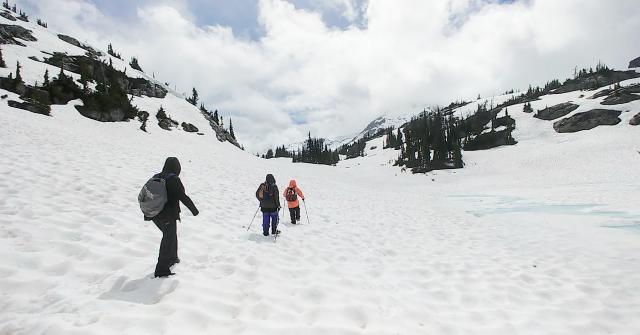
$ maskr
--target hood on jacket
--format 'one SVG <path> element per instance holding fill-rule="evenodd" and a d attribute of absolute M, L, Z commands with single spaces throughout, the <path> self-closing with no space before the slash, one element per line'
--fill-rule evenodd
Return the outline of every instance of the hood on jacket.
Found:
<path fill-rule="evenodd" d="M 267 184 L 271 185 L 275 185 L 276 183 L 276 181 L 273 175 L 272 174 L 268 174 L 266 177 L 266 180 Z"/>
<path fill-rule="evenodd" d="M 294 179 L 290 180 L 289 187 L 294 188 L 298 187 L 297 186 L 296 180 L 292 180 Z"/>
<path fill-rule="evenodd" d="M 165 162 L 164 166 L 162 170 L 162 173 L 166 174 L 171 173 L 176 174 L 174 175 L 179 176 L 181 171 L 181 166 L 179 160 L 175 157 L 168 157 Z"/>

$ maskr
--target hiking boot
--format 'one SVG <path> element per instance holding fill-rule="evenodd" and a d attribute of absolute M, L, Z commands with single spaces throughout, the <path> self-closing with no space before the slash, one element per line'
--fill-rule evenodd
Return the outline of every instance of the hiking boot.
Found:
<path fill-rule="evenodd" d="M 297 223 L 294 221 L 292 221 L 291 224 L 295 225 Z"/>
<path fill-rule="evenodd" d="M 279 230 L 275 230 L 277 231 L 272 231 L 272 234 L 277 235 L 281 233 L 281 231 Z"/>
<path fill-rule="evenodd" d="M 263 232 L 264 237 L 265 236 L 269 236 L 269 233 L 267 232 Z"/>
<path fill-rule="evenodd" d="M 164 274 L 158 275 L 160 274 L 155 274 L 155 278 L 167 278 L 176 274 L 177 273 L 169 272 L 168 274 Z"/>

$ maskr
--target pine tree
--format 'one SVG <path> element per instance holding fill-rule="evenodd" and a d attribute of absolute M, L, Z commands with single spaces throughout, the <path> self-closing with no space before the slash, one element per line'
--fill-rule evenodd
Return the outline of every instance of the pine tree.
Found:
<path fill-rule="evenodd" d="M 229 130 L 231 137 L 235 140 L 236 138 L 234 132 L 233 126 L 231 118 L 230 118 L 229 122 L 230 126 Z"/>
<path fill-rule="evenodd" d="M 16 70 L 16 76 L 15 78 L 16 82 L 22 82 L 21 72 L 20 71 L 22 67 L 21 66 L 19 61 L 17 61 Z"/>
<path fill-rule="evenodd" d="M 3 58 L 2 51 L 1 47 L 0 50 L 0 66 L 1 68 L 5 68 L 7 67 L 5 62 Z"/>
<path fill-rule="evenodd" d="M 216 125 L 220 125 L 220 121 L 219 117 L 218 112 L 216 109 L 214 113 L 213 119 Z"/>
<path fill-rule="evenodd" d="M 3 8 L 4 8 L 8 10 L 12 9 L 11 8 L 9 4 L 8 0 L 5 0 L 2 4 Z"/>
<path fill-rule="evenodd" d="M 192 105 L 197 106 L 199 98 L 198 93 L 195 87 L 192 90 L 192 96 L 187 98 L 187 101 L 192 104 Z"/>
<path fill-rule="evenodd" d="M 132 57 L 130 64 L 131 68 L 132 68 L 139 71 L 143 72 L 143 71 L 140 66 L 138 61 L 137 57 Z"/>
<path fill-rule="evenodd" d="M 200 106 L 200 110 L 202 113 L 206 113 L 208 112 L 203 103 L 202 102 Z"/>
<path fill-rule="evenodd" d="M 43 86 L 47 87 L 50 83 L 49 72 L 47 68 L 44 75 L 44 79 Z"/>

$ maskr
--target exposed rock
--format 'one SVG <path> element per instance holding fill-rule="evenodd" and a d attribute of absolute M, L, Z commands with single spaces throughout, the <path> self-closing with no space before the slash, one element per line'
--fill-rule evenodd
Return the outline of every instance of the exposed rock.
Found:
<path fill-rule="evenodd" d="M 171 128 L 175 128 L 178 127 L 179 123 L 168 116 L 163 109 L 160 109 L 156 115 L 156 117 L 158 120 L 158 125 L 163 129 L 171 132 Z"/>
<path fill-rule="evenodd" d="M 464 150 L 468 151 L 483 150 L 494 148 L 499 146 L 508 145 L 514 145 L 518 143 L 512 136 L 513 128 L 509 128 L 499 131 L 493 131 L 485 133 L 478 135 L 466 142 L 464 146 Z"/>
<path fill-rule="evenodd" d="M 61 34 L 57 34 L 58 38 L 68 43 L 85 50 L 91 55 L 100 56 L 102 55 L 102 53 L 97 51 L 91 47 L 81 43 L 76 39 L 70 36 Z"/>
<path fill-rule="evenodd" d="M 589 98 L 590 99 L 596 99 L 602 97 L 607 96 L 614 90 L 610 89 L 605 89 L 599 92 L 598 92 Z"/>
<path fill-rule="evenodd" d="M 602 105 L 616 105 L 623 104 L 637 100 L 640 100 L 640 96 L 639 95 L 623 92 L 619 93 L 614 93 L 610 95 L 601 102 Z"/>
<path fill-rule="evenodd" d="M 506 127 L 515 127 L 516 123 L 514 119 L 507 115 L 493 120 L 493 127 L 496 128 L 503 126 Z"/>
<path fill-rule="evenodd" d="M 118 122 L 126 120 L 126 114 L 124 110 L 120 108 L 114 108 L 107 111 L 91 109 L 84 106 L 75 106 L 80 113 L 82 115 L 88 118 L 102 122 Z"/>
<path fill-rule="evenodd" d="M 607 86 L 626 80 L 640 77 L 640 74 L 632 70 L 627 71 L 623 71 L 607 70 L 609 71 L 595 72 L 583 77 L 569 80 L 556 89 L 549 93 L 554 94 L 558 94 L 581 90 L 589 90 Z"/>
<path fill-rule="evenodd" d="M 227 141 L 239 148 L 243 147 L 238 143 L 236 139 L 232 137 L 230 133 L 224 129 L 214 122 L 212 115 L 206 112 L 201 112 L 202 114 L 209 123 L 212 129 L 215 131 L 217 139 L 221 142 L 225 142 Z"/>
<path fill-rule="evenodd" d="M 559 133 L 568 133 L 577 132 L 585 130 L 589 130 L 602 125 L 615 125 L 621 122 L 620 115 L 622 111 L 602 109 L 595 109 L 587 112 L 577 113 L 569 118 L 565 118 L 559 121 L 555 122 L 553 126 L 555 131 Z"/>
<path fill-rule="evenodd" d="M 533 116 L 539 119 L 548 121 L 556 119 L 567 115 L 579 108 L 579 106 L 568 102 L 549 107 L 539 111 Z"/>
<path fill-rule="evenodd" d="M 50 106 L 34 102 L 20 102 L 12 100 L 8 100 L 8 105 L 11 107 L 26 110 L 33 113 L 45 115 L 49 116 L 51 110 Z"/>
<path fill-rule="evenodd" d="M 143 78 L 129 78 L 125 73 L 108 69 L 108 65 L 95 58 L 88 56 L 70 56 L 60 53 L 56 53 L 51 57 L 43 61 L 48 64 L 60 67 L 64 64 L 66 71 L 81 74 L 83 67 L 90 79 L 96 82 L 100 82 L 110 79 L 115 80 L 117 85 L 124 91 L 135 96 L 145 96 L 157 98 L 165 98 L 168 92 L 166 89 Z M 111 71 L 114 75 L 107 79 L 106 72 Z"/>
<path fill-rule="evenodd" d="M 35 87 L 27 86 L 26 91 L 21 97 L 23 100 L 27 99 L 32 100 L 41 104 L 46 105 L 50 105 L 51 103 L 50 95 L 48 91 Z"/>
<path fill-rule="evenodd" d="M 151 82 L 143 78 L 129 78 L 129 94 L 137 96 L 146 96 L 156 98 L 165 98 L 168 92 L 165 88 L 160 85 Z"/>
<path fill-rule="evenodd" d="M 14 16 L 13 17 L 9 11 L 4 10 L 0 13 L 0 17 L 1 16 L 11 21 L 17 21 L 17 20 Z"/>
<path fill-rule="evenodd" d="M 640 125 L 640 113 L 638 113 L 634 116 L 633 116 L 629 123 L 630 125 L 635 126 Z"/>
<path fill-rule="evenodd" d="M 629 68 L 640 68 L 640 57 L 637 58 L 633 60 L 629 63 Z"/>
<path fill-rule="evenodd" d="M 184 131 L 192 133 L 196 133 L 199 132 L 199 129 L 195 126 L 194 125 L 189 123 L 183 122 L 181 125 Z"/>
<path fill-rule="evenodd" d="M 16 45 L 25 46 L 22 42 L 17 41 L 16 38 L 21 39 L 25 41 L 29 41 L 34 42 L 38 40 L 32 35 L 32 31 L 17 25 L 10 25 L 0 24 L 0 44 L 12 44 Z"/>
<path fill-rule="evenodd" d="M 141 130 L 146 132 L 146 127 L 149 115 L 149 113 L 145 111 L 140 111 L 137 116 L 140 122 L 141 122 L 141 126 L 140 128 Z"/>

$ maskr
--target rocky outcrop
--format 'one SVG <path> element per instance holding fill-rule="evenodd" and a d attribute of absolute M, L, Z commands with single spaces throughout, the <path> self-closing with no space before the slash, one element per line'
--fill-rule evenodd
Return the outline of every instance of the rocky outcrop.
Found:
<path fill-rule="evenodd" d="M 96 82 L 101 82 L 107 80 L 115 80 L 115 82 L 121 89 L 129 94 L 137 96 L 145 96 L 157 98 L 163 98 L 167 96 L 168 91 L 160 85 L 151 82 L 143 78 L 130 78 L 123 72 L 112 69 L 108 65 L 93 57 L 87 56 L 70 56 L 60 53 L 56 53 L 51 57 L 43 61 L 48 64 L 61 67 L 63 63 L 66 71 L 73 72 L 79 74 L 84 70 L 90 79 Z M 112 74 L 107 77 L 107 73 Z"/>
<path fill-rule="evenodd" d="M 628 103 L 636 100 L 640 100 L 640 96 L 639 95 L 623 92 L 619 93 L 615 93 L 610 95 L 601 102 L 602 105 L 616 105 Z"/>
<path fill-rule="evenodd" d="M 11 21 L 17 21 L 17 19 L 8 11 L 4 10 L 0 13 L 0 17 L 1 16 Z"/>
<path fill-rule="evenodd" d="M 591 74 L 581 77 L 569 80 L 551 92 L 551 94 L 558 94 L 582 90 L 590 90 L 610 85 L 626 80 L 640 77 L 640 74 L 632 70 L 626 71 L 621 71 L 609 70 L 607 71 L 595 72 Z"/>
<path fill-rule="evenodd" d="M 195 133 L 199 132 L 199 129 L 195 126 L 194 125 L 189 123 L 183 122 L 181 125 L 184 131 L 186 132 Z"/>
<path fill-rule="evenodd" d="M 602 109 L 596 109 L 585 112 L 578 113 L 568 118 L 555 122 L 553 126 L 555 131 L 559 133 L 570 133 L 593 129 L 594 128 L 603 125 L 615 125 L 621 122 L 620 115 L 622 111 Z"/>
<path fill-rule="evenodd" d="M 629 122 L 630 125 L 635 126 L 640 125 L 640 113 L 637 113 L 636 115 L 632 117 L 632 118 Z"/>
<path fill-rule="evenodd" d="M 162 108 L 161 108 L 156 115 L 157 121 L 158 119 L 158 124 L 161 128 L 165 130 L 170 131 L 173 129 L 171 128 L 177 128 L 179 124 L 178 122 L 170 118 Z"/>
<path fill-rule="evenodd" d="M 512 133 L 513 129 L 509 128 L 499 131 L 493 131 L 480 134 L 467 141 L 464 145 L 464 150 L 467 151 L 484 150 L 494 148 L 499 146 L 508 145 L 514 145 L 518 142 L 513 138 Z"/>
<path fill-rule="evenodd" d="M 571 102 L 568 102 L 560 104 L 540 110 L 533 116 L 539 119 L 550 121 L 567 115 L 579 108 L 579 105 L 572 104 Z"/>
<path fill-rule="evenodd" d="M 83 44 L 81 43 L 76 39 L 70 36 L 61 34 L 57 34 L 58 38 L 70 44 L 85 50 L 91 55 L 97 56 L 101 56 L 102 54 L 103 53 L 97 51 L 91 47 Z"/>
<path fill-rule="evenodd" d="M 139 111 L 137 115 L 138 119 L 141 123 L 140 130 L 145 131 L 146 133 L 146 128 L 148 119 L 150 115 L 148 112 L 144 111 Z"/>
<path fill-rule="evenodd" d="M 640 57 L 637 58 L 633 60 L 629 63 L 629 68 L 640 68 Z"/>
<path fill-rule="evenodd" d="M 214 122 L 212 115 L 207 112 L 201 111 L 202 114 L 209 123 L 213 131 L 215 131 L 217 139 L 221 142 L 229 142 L 239 148 L 243 147 L 238 143 L 236 139 L 232 137 L 230 133 L 224 129 Z"/>
<path fill-rule="evenodd" d="M 129 86 L 128 89 L 129 94 L 137 96 L 146 96 L 156 98 L 165 98 L 168 92 L 165 88 L 160 85 L 151 82 L 143 78 L 129 78 L 128 81 Z"/>
<path fill-rule="evenodd" d="M 75 106 L 79 113 L 84 116 L 91 119 L 102 122 L 118 122 L 127 120 L 125 110 L 121 108 L 113 108 L 106 111 L 104 110 L 99 110 L 82 106 Z"/>
<path fill-rule="evenodd" d="M 603 89 L 592 96 L 588 99 L 596 99 L 602 97 L 607 96 L 614 90 L 610 89 Z"/>
<path fill-rule="evenodd" d="M 11 100 L 7 102 L 10 107 L 26 110 L 33 113 L 45 115 L 49 116 L 51 110 L 50 106 L 42 104 L 35 102 L 20 102 Z"/>
<path fill-rule="evenodd" d="M 21 40 L 34 42 L 38 40 L 32 35 L 32 31 L 17 25 L 10 25 L 0 24 L 0 44 L 10 44 L 24 46 L 26 45 L 15 39 L 21 39 Z"/>

